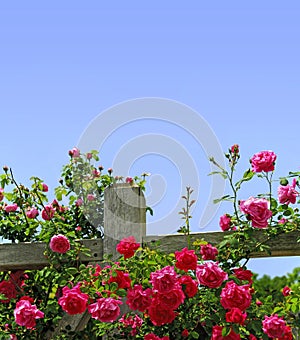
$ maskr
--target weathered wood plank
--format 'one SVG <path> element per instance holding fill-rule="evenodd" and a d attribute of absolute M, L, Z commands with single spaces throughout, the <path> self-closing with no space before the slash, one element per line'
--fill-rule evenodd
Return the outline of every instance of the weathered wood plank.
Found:
<path fill-rule="evenodd" d="M 63 333 L 74 332 L 82 331 L 85 327 L 90 318 L 89 314 L 86 310 L 83 314 L 79 314 L 71 315 L 65 313 L 63 317 L 60 321 L 57 326 L 54 330 L 49 330 L 45 336 L 45 340 L 48 340 L 56 338 Z"/>
<path fill-rule="evenodd" d="M 42 268 L 48 264 L 48 259 L 43 255 L 47 245 L 40 243 L 19 243 L 17 244 L 0 244 L 0 271 L 14 270 L 37 269 Z M 300 256 L 300 245 L 297 241 L 300 236 L 300 232 L 296 231 L 287 234 L 283 234 L 267 242 L 271 249 L 271 255 L 265 252 L 258 252 L 250 254 L 252 258 L 269 257 L 294 256 Z M 170 235 L 151 235 L 143 237 L 143 243 L 150 243 L 158 240 L 162 241 L 159 249 L 165 252 L 172 252 L 181 249 L 187 245 L 186 236 L 179 234 L 174 234 Z M 103 239 L 82 240 L 85 246 L 91 250 L 91 257 L 82 254 L 80 258 L 81 262 L 99 262 L 103 260 Z M 219 232 L 209 232 L 207 233 L 192 233 L 191 238 L 192 242 L 202 238 L 214 245 L 219 243 L 227 233 Z M 255 234 L 258 240 L 262 241 L 264 236 L 259 229 Z"/>
<path fill-rule="evenodd" d="M 49 263 L 48 259 L 45 257 L 44 253 L 46 249 L 46 244 L 42 243 L 24 243 L 10 244 L 6 243 L 4 244 L 0 244 L 0 271 L 17 270 L 25 270 L 40 269 L 48 265 Z M 81 241 L 84 246 L 90 249 L 91 257 L 83 254 L 80 255 L 80 261 L 87 263 L 91 261 L 102 261 L 103 257 L 103 239 L 88 239 Z"/>
<path fill-rule="evenodd" d="M 129 236 L 134 236 L 137 242 L 141 243 L 146 234 L 146 205 L 145 198 L 141 189 L 136 185 L 131 185 L 127 183 L 118 183 L 106 188 L 104 195 L 104 253 L 110 254 L 115 258 L 119 256 L 116 250 L 116 246 L 120 241 L 122 239 Z"/>
<path fill-rule="evenodd" d="M 251 258 L 275 257 L 290 256 L 300 256 L 300 243 L 296 240 L 300 238 L 300 231 L 296 231 L 285 234 L 282 234 L 268 241 L 269 242 L 265 243 L 271 247 L 271 255 L 265 252 L 255 252 L 251 254 Z M 180 234 L 174 234 L 170 235 L 152 235 L 146 236 L 142 241 L 147 244 L 160 240 L 160 244 L 158 248 L 159 249 L 164 252 L 173 252 L 181 249 L 187 246 L 187 236 Z M 191 233 L 191 243 L 198 239 L 203 239 L 213 245 L 215 245 L 222 241 L 225 235 L 228 235 L 228 232 L 210 232 L 204 233 Z M 255 230 L 254 236 L 261 242 L 266 239 L 266 237 L 263 230 Z"/>

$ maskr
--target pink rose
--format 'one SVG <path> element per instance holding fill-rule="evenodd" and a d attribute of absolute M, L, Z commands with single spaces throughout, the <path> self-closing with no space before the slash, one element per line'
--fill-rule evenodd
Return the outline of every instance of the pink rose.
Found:
<path fill-rule="evenodd" d="M 81 314 L 86 310 L 87 304 L 89 297 L 87 294 L 81 292 L 80 287 L 78 284 L 77 285 L 70 289 L 69 287 L 65 286 L 62 290 L 62 297 L 59 298 L 58 303 L 62 308 L 64 311 L 71 315 L 80 314 Z"/>
<path fill-rule="evenodd" d="M 36 319 L 44 317 L 44 313 L 37 309 L 36 305 L 32 305 L 30 301 L 28 300 L 21 300 L 17 302 L 16 307 L 14 311 L 14 315 L 16 323 L 21 326 L 25 326 L 26 328 L 31 329 L 35 327 L 36 325 Z"/>
<path fill-rule="evenodd" d="M 179 287 L 162 294 L 158 293 L 157 292 L 156 296 L 153 298 L 157 300 L 157 303 L 161 304 L 161 306 L 168 308 L 166 309 L 174 310 L 176 309 L 184 302 L 185 296 L 181 288 L 182 287 Z"/>
<path fill-rule="evenodd" d="M 87 196 L 87 200 L 90 201 L 91 201 L 95 200 L 95 196 L 92 194 L 88 194 Z"/>
<path fill-rule="evenodd" d="M 290 203 L 294 204 L 296 201 L 296 199 L 299 194 L 295 189 L 296 184 L 296 180 L 294 179 L 292 185 L 284 185 L 286 186 L 280 185 L 278 188 L 278 198 L 280 203 L 288 205 Z"/>
<path fill-rule="evenodd" d="M 241 340 L 240 335 L 236 334 L 231 328 L 230 334 L 226 336 L 222 336 L 222 333 L 223 327 L 218 325 L 214 325 L 212 331 L 212 335 L 210 339 L 211 340 Z"/>
<path fill-rule="evenodd" d="M 286 326 L 284 336 L 277 339 L 280 340 L 292 340 L 294 339 L 293 332 L 290 326 Z"/>
<path fill-rule="evenodd" d="M 35 208 L 31 208 L 30 210 L 26 211 L 26 216 L 31 219 L 33 219 L 37 217 L 39 213 L 37 209 Z"/>
<path fill-rule="evenodd" d="M 152 295 L 152 291 L 149 287 L 145 290 L 142 289 L 144 288 L 140 285 L 134 285 L 134 287 L 133 288 L 128 290 L 127 295 L 127 299 L 126 304 L 133 310 L 137 310 L 141 312 L 143 312 L 150 306 L 152 298 L 151 295 Z"/>
<path fill-rule="evenodd" d="M 137 241 L 135 239 L 133 236 L 130 236 L 126 238 L 123 238 L 117 246 L 116 249 L 118 252 L 124 256 L 124 259 L 130 258 L 130 257 L 134 256 L 135 251 L 140 247 L 140 244 L 135 242 Z"/>
<path fill-rule="evenodd" d="M 204 285 L 210 288 L 217 288 L 221 286 L 224 281 L 228 279 L 228 277 L 227 273 L 222 270 L 216 263 L 212 262 L 207 262 L 205 263 L 197 266 L 196 272 L 196 276 L 200 284 Z"/>
<path fill-rule="evenodd" d="M 252 157 L 250 161 L 252 166 L 252 171 L 255 172 L 260 172 L 264 171 L 266 172 L 273 171 L 276 159 L 276 154 L 272 151 L 262 151 L 258 153 L 257 153 Z"/>
<path fill-rule="evenodd" d="M 80 198 L 79 198 L 75 201 L 75 205 L 78 207 L 82 205 L 83 204 L 83 200 Z"/>
<path fill-rule="evenodd" d="M 16 335 L 14 334 L 10 334 L 9 336 L 9 340 L 18 340 Z"/>
<path fill-rule="evenodd" d="M 93 318 L 102 322 L 112 322 L 116 320 L 120 314 L 120 309 L 119 305 L 123 303 L 122 302 L 118 300 L 111 298 L 100 298 L 94 303 L 88 306 L 88 310 L 92 317 Z"/>
<path fill-rule="evenodd" d="M 221 301 L 222 306 L 226 309 L 238 308 L 243 311 L 247 309 L 250 306 L 252 297 L 251 296 L 248 285 L 239 286 L 233 281 L 229 281 L 229 283 L 228 281 L 223 289 L 222 289 L 220 297 L 221 297 Z"/>
<path fill-rule="evenodd" d="M 148 310 L 148 314 L 152 323 L 156 326 L 160 326 L 165 324 L 169 324 L 173 322 L 176 316 L 175 312 L 172 310 L 160 304 L 158 300 L 154 299 L 153 299 L 151 304 Z"/>
<path fill-rule="evenodd" d="M 246 200 L 240 201 L 240 210 L 244 213 L 248 215 L 248 216 L 252 222 L 252 226 L 258 228 L 264 228 L 268 226 L 268 219 L 272 216 L 272 212 L 269 208 L 269 201 L 263 198 L 258 198 L 250 197 L 250 198 Z"/>
<path fill-rule="evenodd" d="M 247 313 L 244 313 L 238 308 L 235 307 L 228 311 L 225 316 L 226 318 L 226 322 L 236 323 L 242 325 L 243 325 L 247 317 Z"/>
<path fill-rule="evenodd" d="M 130 184 L 133 183 L 133 178 L 129 177 L 126 177 L 125 182 Z"/>
<path fill-rule="evenodd" d="M 178 274 L 177 274 L 172 266 L 166 266 L 166 267 L 151 273 L 150 276 L 150 283 L 152 284 L 154 293 L 155 292 L 164 293 L 166 293 L 179 286 L 178 279 Z"/>
<path fill-rule="evenodd" d="M 181 334 L 183 338 L 187 338 L 189 335 L 189 331 L 186 329 L 184 329 Z"/>
<path fill-rule="evenodd" d="M 130 288 L 131 284 L 131 280 L 128 273 L 126 273 L 120 270 L 117 270 L 115 271 L 116 275 L 112 275 L 108 281 L 108 283 L 116 282 L 118 286 L 118 289 L 125 289 Z"/>
<path fill-rule="evenodd" d="M 273 339 L 276 338 L 280 338 L 284 336 L 286 332 L 286 327 L 287 327 L 286 323 L 283 319 L 282 317 L 278 317 L 278 316 L 279 315 L 275 314 L 270 316 L 269 317 L 265 315 L 265 317 L 263 321 L 262 322 L 263 328 L 263 332 L 268 336 Z"/>
<path fill-rule="evenodd" d="M 255 300 L 257 301 L 255 302 L 258 307 L 264 304 L 259 300 Z"/>
<path fill-rule="evenodd" d="M 4 280 L 0 282 L 0 293 L 4 295 L 5 295 L 6 299 L 0 300 L 1 303 L 9 303 L 11 299 L 15 299 L 17 295 L 17 293 L 15 285 L 11 280 L 5 281 L 7 280 Z"/>
<path fill-rule="evenodd" d="M 69 151 L 69 155 L 73 158 L 77 158 L 80 157 L 80 152 L 78 148 L 76 147 L 73 148 L 73 149 Z"/>
<path fill-rule="evenodd" d="M 0 188 L 0 200 L 1 202 L 4 198 L 4 189 L 2 188 Z"/>
<path fill-rule="evenodd" d="M 46 205 L 42 211 L 41 215 L 44 220 L 51 220 L 53 218 L 55 211 L 55 210 L 51 204 L 47 204 L 49 205 Z"/>
<path fill-rule="evenodd" d="M 253 274 L 250 270 L 244 269 L 241 266 L 240 268 L 237 268 L 233 269 L 234 273 L 234 275 L 240 280 L 244 280 L 250 282 L 248 283 L 252 283 L 252 278 Z"/>
<path fill-rule="evenodd" d="M 215 260 L 215 259 L 218 254 L 218 249 L 210 244 L 205 244 L 207 245 L 201 245 L 200 254 L 202 255 L 202 259 L 205 260 Z"/>
<path fill-rule="evenodd" d="M 198 291 L 198 283 L 194 280 L 188 275 L 184 275 L 179 278 L 179 282 L 181 285 L 183 290 L 187 297 L 191 297 L 190 298 L 196 295 Z"/>
<path fill-rule="evenodd" d="M 175 266 L 179 269 L 183 270 L 186 272 L 189 270 L 195 270 L 197 265 L 197 261 L 198 259 L 196 255 L 194 250 L 189 250 L 186 248 L 185 248 L 180 251 L 175 251 L 175 257 L 176 261 Z"/>
<path fill-rule="evenodd" d="M 287 296 L 291 294 L 291 289 L 287 286 L 285 286 L 282 290 L 282 292 L 283 296 Z"/>
<path fill-rule="evenodd" d="M 53 236 L 50 241 L 50 249 L 54 252 L 60 253 L 63 254 L 67 252 L 70 248 L 70 243 L 67 237 L 63 235 L 58 234 Z"/>
<path fill-rule="evenodd" d="M 4 206 L 6 207 L 4 208 L 5 212 L 9 213 L 10 212 L 14 212 L 18 209 L 18 205 L 15 203 L 13 204 Z"/>
<path fill-rule="evenodd" d="M 230 230 L 231 224 L 231 217 L 227 214 L 225 214 L 221 216 L 220 219 L 219 223 L 220 227 L 223 231 L 227 231 Z"/>
<path fill-rule="evenodd" d="M 99 177 L 101 174 L 99 170 L 95 169 L 94 170 L 93 168 L 92 173 L 94 177 Z"/>

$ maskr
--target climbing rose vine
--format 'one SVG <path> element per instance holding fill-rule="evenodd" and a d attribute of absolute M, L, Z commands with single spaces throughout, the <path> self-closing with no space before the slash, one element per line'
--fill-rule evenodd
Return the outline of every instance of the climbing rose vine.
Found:
<path fill-rule="evenodd" d="M 240 180 L 234 180 L 241 149 L 235 143 L 225 155 L 228 161 L 228 169 L 223 169 L 213 158 L 209 159 L 216 168 L 213 175 L 219 175 L 228 180 L 231 193 L 215 201 L 231 201 L 234 210 L 220 216 L 220 228 L 224 233 L 223 241 L 213 244 L 205 240 L 205 235 L 190 233 L 190 208 L 195 201 L 190 198 L 192 191 L 189 187 L 185 196 L 186 206 L 181 213 L 185 224 L 179 231 L 186 240 L 185 246 L 168 253 L 160 251 L 160 241 L 146 244 L 139 242 L 131 235 L 121 239 L 116 246 L 118 258 L 106 257 L 103 263 L 94 263 L 89 250 L 83 246 L 83 239 L 103 238 L 103 195 L 105 188 L 119 181 L 145 189 L 145 176 L 124 179 L 114 175 L 110 167 L 105 175 L 103 165 L 95 165 L 99 158 L 95 150 L 83 155 L 77 147 L 69 151 L 69 163 L 63 167 L 61 179 L 52 199 L 48 198 L 49 189 L 47 183 L 36 177 L 31 178 L 31 186 L 26 186 L 17 182 L 11 169 L 5 167 L 0 179 L 0 235 L 8 242 L 43 242 L 47 245 L 44 254 L 49 264 L 43 268 L 27 270 L 2 269 L 0 285 L 0 339 L 99 339 L 103 334 L 112 339 L 127 339 L 164 340 L 189 339 L 220 340 L 259 339 L 291 340 L 297 336 L 300 324 L 299 317 L 300 296 L 298 276 L 290 280 L 276 281 L 278 288 L 270 293 L 266 284 L 261 284 L 256 274 L 246 268 L 251 252 L 269 252 L 268 242 L 284 233 L 299 232 L 298 189 L 300 172 L 291 172 L 278 183 L 272 177 L 276 167 L 277 155 L 272 151 L 261 151 L 251 156 L 249 167 Z M 250 197 L 240 197 L 240 188 L 255 177 L 266 181 L 268 190 L 265 194 L 251 193 Z M 75 331 L 70 327 L 61 329 L 62 322 L 67 316 L 71 318 L 81 316 L 88 320 L 85 326 Z M 90 263 L 81 261 L 81 253 L 90 258 Z"/>

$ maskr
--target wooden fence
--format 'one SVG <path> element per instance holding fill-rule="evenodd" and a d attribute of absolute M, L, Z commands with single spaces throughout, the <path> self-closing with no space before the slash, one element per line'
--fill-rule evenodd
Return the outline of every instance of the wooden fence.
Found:
<path fill-rule="evenodd" d="M 168 252 L 173 252 L 181 249 L 186 246 L 186 236 L 181 234 L 163 235 L 146 235 L 146 203 L 143 193 L 139 187 L 128 184 L 116 184 L 106 189 L 104 197 L 104 239 L 93 239 L 80 241 L 91 251 L 91 256 L 81 255 L 80 260 L 84 263 L 94 263 L 103 262 L 103 254 L 112 254 L 115 259 L 118 255 L 116 252 L 116 245 L 122 238 L 133 235 L 137 241 L 142 244 L 148 244 L 161 239 L 159 249 Z M 20 243 L 18 244 L 0 244 L 0 271 L 34 269 L 40 269 L 49 264 L 44 255 L 46 245 L 42 243 Z M 250 254 L 251 258 L 273 257 L 284 256 L 300 256 L 300 243 L 296 242 L 300 236 L 300 232 L 292 232 L 287 234 L 283 234 L 271 240 L 267 243 L 270 247 L 270 253 L 264 252 L 257 252 Z M 51 339 L 55 336 L 59 335 L 62 330 L 67 329 L 70 331 L 78 331 L 84 328 L 89 318 L 88 314 L 71 316 L 66 314 L 56 329 L 48 334 L 47 339 Z M 226 233 L 222 232 L 211 232 L 203 233 L 191 233 L 191 240 L 202 239 L 214 245 L 219 243 L 223 238 Z M 256 230 L 256 237 L 262 240 L 264 236 L 260 230 Z"/>

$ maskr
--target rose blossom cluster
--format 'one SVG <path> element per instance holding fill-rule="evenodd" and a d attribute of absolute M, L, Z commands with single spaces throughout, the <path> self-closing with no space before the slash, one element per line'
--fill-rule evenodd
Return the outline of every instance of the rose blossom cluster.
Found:
<path fill-rule="evenodd" d="M 292 332 L 291 328 L 287 325 L 283 318 L 278 316 L 279 315 L 275 314 L 270 316 L 265 316 L 263 321 L 262 322 L 263 328 L 263 332 L 272 339 L 285 340 L 292 340 L 293 338 Z"/>
<path fill-rule="evenodd" d="M 62 290 L 62 296 L 59 297 L 58 303 L 64 311 L 71 315 L 78 314 L 82 314 L 87 309 L 91 316 L 93 318 L 102 322 L 113 322 L 120 316 L 120 306 L 122 302 L 116 298 L 99 296 L 96 300 L 92 301 L 88 294 L 81 291 L 81 284 L 79 283 L 71 288 L 66 285 Z M 106 283 L 117 283 L 117 289 L 128 289 L 131 285 L 131 280 L 128 274 L 121 270 L 110 271 L 110 277 Z M 132 257 L 139 246 L 135 241 L 134 237 L 129 237 L 122 240 L 118 245 L 117 250 L 124 255 L 124 258 Z M 61 253 L 66 252 L 70 247 L 68 239 L 62 235 L 54 235 L 50 242 L 50 248 L 54 251 Z M 99 265 L 95 267 L 95 272 L 90 274 L 94 277 L 92 281 L 96 281 L 102 271 Z M 139 327 L 139 321 L 135 320 L 136 327 Z M 125 323 L 135 322 L 131 320 L 124 321 Z"/>
<path fill-rule="evenodd" d="M 80 284 L 70 288 L 66 286 L 62 289 L 62 296 L 59 298 L 58 303 L 66 313 L 71 314 L 69 315 L 82 314 L 87 308 L 92 318 L 93 318 L 102 322 L 111 322 L 115 321 L 120 314 L 120 309 L 119 305 L 123 302 L 110 297 L 105 298 L 101 297 L 94 302 L 90 304 L 88 304 L 90 298 L 88 294 L 82 292 Z"/>
<path fill-rule="evenodd" d="M 15 306 L 14 313 L 15 321 L 18 325 L 26 327 L 27 329 L 31 329 L 35 328 L 36 324 L 36 319 L 43 318 L 45 314 L 37 308 L 37 305 L 33 304 L 33 300 L 31 297 L 24 295 L 17 301 Z M 0 282 L 0 294 L 4 295 L 6 298 L 0 301 L 0 302 L 5 304 L 9 303 L 12 299 L 16 299 L 19 295 L 24 294 L 23 287 L 25 284 L 25 280 L 28 279 L 28 275 L 21 270 L 10 272 L 9 276 L 9 280 L 4 280 Z M 11 334 L 11 339 L 18 339 L 15 335 Z"/>
<path fill-rule="evenodd" d="M 54 216 L 56 212 L 58 215 L 64 213 L 67 209 L 67 208 L 59 204 L 57 200 L 55 198 L 52 203 L 47 203 L 49 204 L 45 205 L 41 213 L 42 218 L 46 221 L 48 221 L 52 219 Z M 63 218 L 62 216 L 61 218 Z"/>
<path fill-rule="evenodd" d="M 230 273 L 225 272 L 218 261 L 218 249 L 209 244 L 201 244 L 198 256 L 195 250 L 184 248 L 180 251 L 175 251 L 173 265 L 169 265 L 151 272 L 147 286 L 143 287 L 144 280 L 136 284 L 127 271 L 116 262 L 117 268 L 95 266 L 95 271 L 91 271 L 91 282 L 74 283 L 68 282 L 72 286 L 59 287 L 57 294 L 58 303 L 65 312 L 71 315 L 82 314 L 87 310 L 92 318 L 101 322 L 114 322 L 121 316 L 120 306 L 123 302 L 117 296 L 119 290 L 126 290 L 126 303 L 130 309 L 142 313 L 134 316 L 124 314 L 118 321 L 124 328 L 128 328 L 131 336 L 136 336 L 143 323 L 142 315 L 152 322 L 152 329 L 173 323 L 179 314 L 178 308 L 191 298 L 195 297 L 202 289 L 213 290 L 218 296 L 218 302 L 223 312 L 224 322 L 212 326 L 210 340 L 241 340 L 244 333 L 238 334 L 238 330 L 248 326 L 250 321 L 248 317 L 254 291 L 252 284 L 252 272 L 243 268 L 233 268 Z M 264 228 L 268 226 L 268 221 L 272 216 L 269 201 L 263 198 L 251 198 L 239 202 L 239 208 L 251 222 L 254 228 Z M 33 329 L 36 325 L 36 319 L 43 318 L 45 314 L 38 309 L 30 297 L 24 296 L 16 302 L 14 313 L 16 323 L 29 329 Z M 270 316 L 265 315 L 262 325 L 262 330 L 269 338 L 279 340 L 292 340 L 292 331 L 283 318 L 275 314 Z M 11 273 L 10 279 L 0 282 L 0 293 L 7 297 L 0 302 L 7 304 L 13 299 L 17 299 L 22 289 L 24 278 L 21 274 Z M 276 155 L 270 151 L 263 151 L 251 157 L 252 172 L 268 172 L 274 170 Z M 115 249 L 126 259 L 133 257 L 140 246 L 132 235 L 121 240 Z M 279 202 L 286 205 L 295 203 L 298 193 L 295 189 L 297 182 L 293 181 L 292 185 L 281 185 L 278 189 Z M 68 238 L 60 233 L 51 238 L 49 246 L 52 251 L 61 254 L 68 252 L 70 248 L 70 242 Z M 52 219 L 56 213 L 64 212 L 64 208 L 55 200 L 51 204 L 47 204 L 41 212 L 42 218 L 47 221 Z M 102 275 L 106 268 L 109 277 L 102 281 L 102 287 L 114 283 L 114 291 L 107 290 L 93 291 L 93 297 L 88 294 L 89 285 L 94 289 L 97 285 L 92 286 Z M 225 214 L 220 219 L 220 225 L 223 231 L 236 229 L 229 214 Z M 39 215 L 39 211 L 34 207 L 27 207 L 26 216 L 30 219 L 34 219 Z M 168 336 L 159 337 L 153 332 L 144 335 L 144 340 L 169 340 Z M 15 204 L 5 206 L 4 210 L 8 213 L 17 211 L 19 207 Z M 75 161 L 80 155 L 79 149 L 75 148 L 70 151 L 70 155 Z M 292 293 L 290 287 L 283 287 L 282 293 L 285 297 Z M 232 154 L 238 157 L 240 148 L 236 145 L 231 148 Z M 182 338 L 188 338 L 191 330 L 184 328 L 181 334 Z M 95 200 L 95 195 L 89 194 L 86 200 L 91 201 Z M 253 334 L 248 334 L 248 340 L 257 340 Z M 83 200 L 79 198 L 76 202 L 77 206 L 83 205 Z M 0 192 L 0 202 L 4 197 L 3 188 Z M 43 191 L 48 191 L 48 187 L 43 184 Z M 94 172 L 94 176 L 98 177 L 98 172 Z M 113 169 L 109 169 L 110 175 Z M 146 283 L 148 278 L 144 278 Z"/>
<path fill-rule="evenodd" d="M 256 198 L 251 196 L 246 200 L 240 200 L 239 205 L 240 211 L 246 215 L 247 219 L 251 221 L 253 228 L 266 228 L 268 225 L 268 221 L 272 216 L 272 212 L 270 209 L 270 202 L 264 198 Z M 262 151 L 253 155 L 250 161 L 253 173 L 259 173 L 264 172 L 266 173 L 274 171 L 276 158 L 277 158 L 276 154 L 272 151 Z M 278 187 L 278 199 L 280 204 L 286 204 L 295 203 L 298 195 L 299 195 L 295 188 L 297 183 L 294 178 L 292 185 L 288 185 L 288 181 L 287 181 Z M 222 231 L 235 230 L 235 228 L 232 224 L 232 220 L 230 214 L 224 214 L 220 219 L 219 224 Z M 234 153 L 234 149 L 239 151 L 234 144 L 231 149 L 231 153 Z"/>
<path fill-rule="evenodd" d="M 200 256 L 208 261 L 198 264 L 198 258 L 194 250 L 183 249 L 175 252 L 175 265 L 163 267 L 150 274 L 150 279 L 151 287 L 144 289 L 141 284 L 136 284 L 128 289 L 126 303 L 132 310 L 142 312 L 149 316 L 152 324 L 159 327 L 173 322 L 178 314 L 177 310 L 179 306 L 183 304 L 186 299 L 194 297 L 198 293 L 200 285 L 213 289 L 217 289 L 223 286 L 220 295 L 220 304 L 226 310 L 225 319 L 227 323 L 244 326 L 247 322 L 247 309 L 251 306 L 253 289 L 251 287 L 253 275 L 251 271 L 241 267 L 233 269 L 232 274 L 241 283 L 239 284 L 234 280 L 228 280 L 228 274 L 222 270 L 218 263 L 213 261 L 218 254 L 217 249 L 208 244 L 201 246 Z M 242 336 L 231 328 L 229 333 L 224 337 L 222 334 L 224 326 L 220 325 L 214 325 L 212 329 L 211 340 L 227 339 L 230 340 L 240 340 Z M 263 331 L 269 336 L 276 326 L 276 319 L 272 316 L 268 325 L 266 320 L 263 325 Z M 280 336 L 288 336 L 290 329 L 283 320 L 278 323 L 284 325 L 280 328 L 282 332 Z M 162 339 L 153 333 L 149 333 L 143 339 Z M 191 272 L 195 273 L 197 281 L 187 274 Z M 189 335 L 186 328 L 182 335 L 184 338 Z M 250 333 L 249 340 L 257 340 L 254 335 Z M 181 275 L 177 270 L 187 273 Z M 269 320 L 267 316 L 264 319 Z M 129 320 L 133 323 L 132 319 Z"/>

